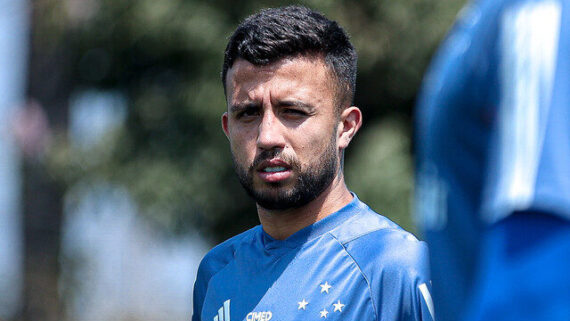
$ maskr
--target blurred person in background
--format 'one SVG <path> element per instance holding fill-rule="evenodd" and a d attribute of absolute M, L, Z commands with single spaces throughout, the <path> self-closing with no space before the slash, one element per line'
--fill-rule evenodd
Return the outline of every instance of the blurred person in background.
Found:
<path fill-rule="evenodd" d="M 464 10 L 437 54 L 425 78 L 417 109 L 417 213 L 430 248 L 435 304 L 439 320 L 570 320 L 570 193 L 570 2 L 554 0 L 481 0 L 471 2 Z"/>
<path fill-rule="evenodd" d="M 326 318 L 350 320 L 433 320 L 426 245 L 360 201 L 345 185 L 343 173 L 343 153 L 362 124 L 362 112 L 352 104 L 356 74 L 356 53 L 346 33 L 337 23 L 310 9 L 293 6 L 283 8 L 263 10 L 242 22 L 231 37 L 226 48 L 222 76 L 228 110 L 222 115 L 222 127 L 230 143 L 235 169 L 241 184 L 255 201 L 261 224 L 219 245 L 209 252 L 201 263 L 194 289 L 194 321 L 267 320 L 304 320 Z"/>

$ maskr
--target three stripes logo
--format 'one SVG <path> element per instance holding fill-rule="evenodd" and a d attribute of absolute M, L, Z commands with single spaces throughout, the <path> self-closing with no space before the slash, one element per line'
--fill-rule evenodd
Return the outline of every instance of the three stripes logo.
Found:
<path fill-rule="evenodd" d="M 230 318 L 230 301 L 229 299 L 224 302 L 222 307 L 218 310 L 218 314 L 213 318 L 213 321 L 231 321 Z"/>

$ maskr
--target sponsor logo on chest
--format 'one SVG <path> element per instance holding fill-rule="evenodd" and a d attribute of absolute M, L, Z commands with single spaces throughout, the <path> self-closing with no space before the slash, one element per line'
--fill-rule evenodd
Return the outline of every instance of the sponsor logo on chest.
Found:
<path fill-rule="evenodd" d="M 246 321 L 270 321 L 273 315 L 271 311 L 265 311 L 263 312 L 252 312 L 248 313 L 246 317 Z"/>

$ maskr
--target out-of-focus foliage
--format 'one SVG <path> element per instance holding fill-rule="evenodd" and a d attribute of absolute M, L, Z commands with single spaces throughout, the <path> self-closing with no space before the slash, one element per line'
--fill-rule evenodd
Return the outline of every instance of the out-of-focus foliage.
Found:
<path fill-rule="evenodd" d="M 128 103 L 127 121 L 99 145 L 87 151 L 78 149 L 60 139 L 50 158 L 53 173 L 70 184 L 79 179 L 105 179 L 118 182 L 130 190 L 148 219 L 168 231 L 185 232 L 189 223 L 214 234 L 218 241 L 257 223 L 254 204 L 241 189 L 234 175 L 227 141 L 220 128 L 220 116 L 226 107 L 219 75 L 226 41 L 241 19 L 261 8 L 287 5 L 290 1 L 200 0 L 54 0 L 45 2 L 45 35 L 36 35 L 36 41 L 66 42 L 71 50 L 69 63 L 73 73 L 73 86 L 76 91 L 92 88 L 118 90 L 126 96 Z M 364 111 L 365 125 L 347 153 L 346 165 L 349 187 L 384 214 L 410 228 L 409 211 L 411 168 L 409 139 L 411 113 L 417 89 L 429 58 L 462 4 L 463 0 L 389 0 L 379 1 L 307 0 L 300 3 L 321 11 L 344 26 L 351 36 L 359 54 L 359 68 L 356 103 Z M 66 12 L 63 16 L 50 12 Z"/>
<path fill-rule="evenodd" d="M 346 164 L 345 171 L 347 183 L 360 198 L 379 213 L 389 217 L 401 226 L 405 226 L 408 230 L 415 231 L 410 215 L 410 209 L 412 186 L 412 161 L 410 157 L 410 137 L 404 121 L 397 118 L 389 117 L 369 124 L 369 130 L 363 132 L 360 138 L 360 143 L 352 149 L 351 161 Z"/>

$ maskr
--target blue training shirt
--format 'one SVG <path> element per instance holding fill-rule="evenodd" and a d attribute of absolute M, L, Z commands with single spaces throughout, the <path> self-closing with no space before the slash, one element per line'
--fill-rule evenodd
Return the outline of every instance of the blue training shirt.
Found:
<path fill-rule="evenodd" d="M 570 1 L 546 0 L 479 0 L 468 4 L 439 50 L 424 80 L 417 108 L 417 170 L 416 211 L 425 236 L 430 245 L 434 296 L 439 321 L 458 320 L 472 290 L 483 229 L 520 210 L 552 214 L 564 218 L 570 218 Z"/>
<path fill-rule="evenodd" d="M 374 320 L 393 321 L 432 320 L 433 306 L 431 299 L 426 245 L 388 219 L 376 213 L 354 196 L 353 200 L 340 210 L 297 232 L 285 240 L 275 240 L 263 231 L 262 226 L 257 226 L 218 245 L 207 254 L 200 265 L 194 291 L 194 308 L 193 321 L 214 321 L 325 320 Z"/>

